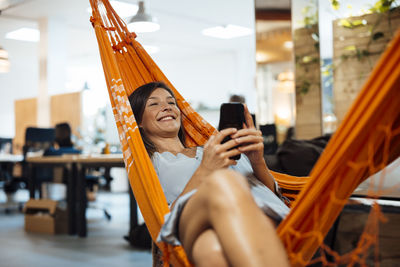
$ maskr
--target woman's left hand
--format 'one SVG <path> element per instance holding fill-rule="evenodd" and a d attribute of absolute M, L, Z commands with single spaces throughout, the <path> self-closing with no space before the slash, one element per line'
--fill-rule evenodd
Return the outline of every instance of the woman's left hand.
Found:
<path fill-rule="evenodd" d="M 239 146 L 239 150 L 247 156 L 252 164 L 264 163 L 264 148 L 263 139 L 261 131 L 257 130 L 254 125 L 252 117 L 246 105 L 244 105 L 245 124 L 243 125 L 243 129 L 239 130 L 230 137 L 235 140 Z"/>

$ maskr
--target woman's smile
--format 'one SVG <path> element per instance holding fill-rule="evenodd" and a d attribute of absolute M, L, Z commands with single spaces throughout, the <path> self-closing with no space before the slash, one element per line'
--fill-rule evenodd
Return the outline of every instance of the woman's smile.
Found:
<path fill-rule="evenodd" d="M 149 135 L 159 136 L 160 135 L 165 136 L 176 135 L 179 131 L 181 124 L 181 120 L 180 111 L 176 104 L 176 100 L 174 98 L 169 92 L 162 88 L 156 88 L 152 93 L 148 99 L 146 103 L 143 115 L 141 126 Z"/>
<path fill-rule="evenodd" d="M 166 115 L 168 116 L 164 116 L 161 118 L 157 120 L 159 121 L 168 121 L 175 120 L 175 117 L 170 115 Z"/>

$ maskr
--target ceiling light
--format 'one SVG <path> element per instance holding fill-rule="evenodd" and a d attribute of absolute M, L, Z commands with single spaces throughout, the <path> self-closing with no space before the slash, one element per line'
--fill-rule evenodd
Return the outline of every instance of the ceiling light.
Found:
<path fill-rule="evenodd" d="M 112 0 L 110 3 L 113 8 L 117 13 L 120 17 L 125 18 L 132 16 L 132 14 L 135 14 L 138 10 L 138 6 L 135 4 L 131 4 L 129 3 Z M 92 14 L 92 10 L 91 7 L 88 7 L 87 11 L 91 14 Z"/>
<path fill-rule="evenodd" d="M 0 0 L 0 10 L 3 10 L 9 7 L 10 3 L 9 0 Z"/>
<path fill-rule="evenodd" d="M 248 28 L 229 24 L 228 25 L 209 28 L 202 30 L 202 34 L 208 36 L 224 39 L 230 39 L 249 35 L 253 33 L 253 30 Z"/>
<path fill-rule="evenodd" d="M 293 47 L 293 42 L 291 41 L 285 41 L 283 45 L 286 49 L 292 49 Z"/>
<path fill-rule="evenodd" d="M 159 52 L 160 50 L 160 48 L 156 46 L 147 45 L 143 45 L 143 47 L 149 55 L 150 54 L 154 54 Z"/>
<path fill-rule="evenodd" d="M 294 83 L 294 75 L 292 71 L 284 71 L 278 75 L 278 79 L 279 83 L 278 86 L 278 90 L 285 93 L 294 93 L 295 84 Z"/>
<path fill-rule="evenodd" d="M 2 73 L 9 72 L 10 64 L 8 56 L 8 53 L 4 48 L 0 47 L 0 73 Z"/>
<path fill-rule="evenodd" d="M 152 32 L 156 31 L 160 29 L 160 25 L 157 23 L 157 19 L 149 14 L 145 12 L 144 3 L 143 1 L 139 1 L 139 8 L 136 15 L 131 18 L 127 26 L 129 31 L 137 33 L 148 32 Z"/>
<path fill-rule="evenodd" d="M 268 61 L 270 59 L 269 55 L 263 52 L 256 52 L 256 62 L 260 63 Z"/>
<path fill-rule="evenodd" d="M 10 32 L 7 33 L 5 37 L 8 39 L 12 39 L 16 40 L 34 42 L 38 42 L 40 39 L 40 34 L 39 30 L 31 28 L 20 28 L 20 29 Z"/>
<path fill-rule="evenodd" d="M 292 71 L 283 71 L 285 72 L 281 72 L 278 76 L 278 80 L 281 81 L 293 81 L 294 79 L 294 75 Z"/>

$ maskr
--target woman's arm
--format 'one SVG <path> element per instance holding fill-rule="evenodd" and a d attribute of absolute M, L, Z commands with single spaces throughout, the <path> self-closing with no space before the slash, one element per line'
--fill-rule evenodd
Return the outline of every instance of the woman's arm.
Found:
<path fill-rule="evenodd" d="M 232 135 L 232 137 L 236 142 L 239 146 L 238 150 L 246 155 L 249 159 L 255 176 L 259 180 L 265 185 L 273 192 L 275 192 L 275 181 L 268 168 L 264 159 L 264 149 L 263 138 L 261 132 L 255 128 L 250 112 L 248 110 L 247 106 L 245 106 L 245 118 L 246 122 L 243 129 Z"/>
<path fill-rule="evenodd" d="M 196 170 L 186 185 L 181 193 L 178 197 L 187 193 L 199 187 L 205 177 L 209 175 L 214 171 L 220 169 L 225 168 L 231 165 L 236 165 L 236 161 L 229 158 L 242 153 L 239 150 L 234 148 L 237 144 L 233 139 L 223 144 L 220 144 L 225 137 L 236 133 L 238 129 L 230 128 L 216 133 L 214 136 L 213 134 L 204 146 L 203 157 L 200 166 Z"/>
<path fill-rule="evenodd" d="M 255 163 L 251 163 L 255 177 L 259 180 L 271 190 L 271 191 L 276 193 L 275 190 L 275 180 L 271 173 L 270 172 L 266 164 L 265 160 L 261 161 L 263 162 Z"/>

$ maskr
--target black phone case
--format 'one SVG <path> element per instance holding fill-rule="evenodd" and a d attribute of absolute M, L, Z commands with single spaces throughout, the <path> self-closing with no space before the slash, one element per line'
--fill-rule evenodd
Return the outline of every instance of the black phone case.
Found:
<path fill-rule="evenodd" d="M 234 128 L 238 129 L 238 130 L 243 128 L 244 118 L 244 106 L 240 103 L 225 103 L 221 105 L 219 127 L 218 126 L 219 131 L 228 128 Z M 224 143 L 232 139 L 231 138 L 230 136 L 226 136 L 221 143 Z M 239 160 L 241 155 L 240 154 L 238 155 L 230 158 L 235 160 Z"/>

